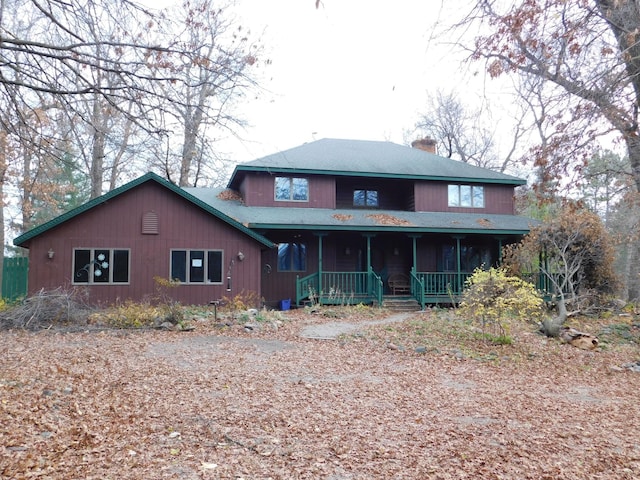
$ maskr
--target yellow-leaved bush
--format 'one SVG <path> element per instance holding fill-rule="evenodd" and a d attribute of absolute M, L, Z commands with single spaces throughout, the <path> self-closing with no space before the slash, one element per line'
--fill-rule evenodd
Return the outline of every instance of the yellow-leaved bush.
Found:
<path fill-rule="evenodd" d="M 533 285 L 517 277 L 508 275 L 503 268 L 491 268 L 487 270 L 476 269 L 472 275 L 467 279 L 459 307 L 459 313 L 481 323 L 483 334 L 487 328 L 491 328 L 495 331 L 489 334 L 496 339 L 510 343 L 508 320 L 518 320 L 536 322 L 540 321 L 544 313 L 544 301 Z"/>

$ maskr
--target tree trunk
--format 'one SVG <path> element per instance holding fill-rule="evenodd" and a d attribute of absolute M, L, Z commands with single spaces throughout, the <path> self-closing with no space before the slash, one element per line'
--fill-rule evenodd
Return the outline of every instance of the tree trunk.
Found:
<path fill-rule="evenodd" d="M 557 303 L 557 308 L 558 310 L 557 315 L 551 318 L 548 318 L 543 321 L 541 326 L 541 330 L 546 336 L 551 337 L 557 338 L 559 335 L 562 327 L 566 321 L 568 316 L 564 295 L 561 295 Z"/>
<path fill-rule="evenodd" d="M 596 4 L 606 22 L 616 38 L 630 82 L 635 94 L 635 102 L 628 107 L 633 108 L 633 113 L 627 121 L 623 119 L 621 124 L 619 114 L 604 111 L 604 114 L 623 135 L 627 149 L 632 170 L 632 174 L 638 191 L 640 192 L 640 133 L 638 121 L 638 114 L 640 103 L 640 49 L 638 25 L 640 25 L 640 8 L 637 2 L 632 0 L 596 0 Z"/>
<path fill-rule="evenodd" d="M 629 272 L 627 288 L 627 301 L 637 301 L 640 297 L 640 275 L 638 271 L 638 261 L 640 261 L 640 244 L 637 239 L 629 242 L 628 247 L 629 248 L 628 255 Z"/>
<path fill-rule="evenodd" d="M 181 165 L 179 183 L 180 187 L 190 186 L 189 177 L 197 151 L 197 141 L 203 118 L 202 100 L 199 105 L 190 107 L 186 111 L 184 119 L 184 141 L 182 151 Z"/>

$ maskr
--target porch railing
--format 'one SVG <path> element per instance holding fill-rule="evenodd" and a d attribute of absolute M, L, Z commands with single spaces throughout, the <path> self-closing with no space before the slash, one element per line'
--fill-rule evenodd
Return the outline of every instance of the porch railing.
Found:
<path fill-rule="evenodd" d="M 539 292 L 541 292 L 545 299 L 550 299 L 558 294 L 558 290 L 555 285 L 562 285 L 564 277 L 560 273 L 552 274 L 554 281 L 553 281 L 545 274 L 538 272 L 536 273 L 524 273 L 522 276 L 523 279 L 533 284 Z M 566 291 L 563 293 L 567 294 L 570 292 Z"/>
<path fill-rule="evenodd" d="M 374 301 L 381 306 L 383 294 L 383 284 L 381 279 L 375 272 L 329 272 L 315 273 L 305 277 L 296 279 L 296 305 L 307 299 L 323 304 L 353 304 Z"/>
<path fill-rule="evenodd" d="M 412 294 L 419 303 L 422 309 L 424 310 L 426 303 L 425 294 L 425 290 L 423 280 L 416 275 L 416 272 L 412 271 L 410 273 L 410 290 Z"/>
<path fill-rule="evenodd" d="M 424 291 L 427 296 L 439 296 L 450 295 L 457 296 L 461 294 L 466 280 L 473 274 L 470 272 L 417 272 L 416 276 L 424 284 Z"/>
<path fill-rule="evenodd" d="M 311 297 L 320 304 L 356 304 L 361 302 L 374 301 L 382 305 L 384 288 L 381 278 L 374 272 L 322 272 L 322 280 L 318 272 L 296 280 L 296 305 Z M 425 304 L 458 302 L 465 286 L 466 281 L 474 272 L 410 272 L 411 295 L 418 301 L 424 310 Z M 542 275 L 532 275 L 526 279 L 534 282 L 538 289 L 548 295 L 554 290 L 550 281 Z"/>

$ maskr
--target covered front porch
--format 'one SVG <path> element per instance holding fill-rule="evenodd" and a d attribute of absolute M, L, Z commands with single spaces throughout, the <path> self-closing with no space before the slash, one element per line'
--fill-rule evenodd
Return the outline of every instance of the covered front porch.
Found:
<path fill-rule="evenodd" d="M 429 304 L 456 304 L 459 300 L 466 281 L 475 268 L 499 263 L 504 237 L 478 237 L 439 235 L 426 236 L 415 234 L 386 236 L 364 233 L 359 238 L 344 236 L 337 242 L 333 239 L 327 239 L 327 234 L 317 234 L 318 267 L 316 271 L 305 276 L 297 275 L 295 305 L 310 303 L 344 305 L 364 303 L 382 306 L 385 298 L 402 296 L 415 299 L 423 310 Z M 343 259 L 354 254 L 357 258 L 352 263 L 357 268 L 323 269 L 325 250 L 332 251 L 338 260 L 330 262 L 335 266 L 350 267 L 349 262 Z M 401 277 L 406 284 L 399 289 L 394 282 Z"/>
<path fill-rule="evenodd" d="M 317 272 L 296 280 L 296 304 L 300 305 L 306 302 L 324 304 L 342 305 L 365 304 L 382 305 L 386 296 L 398 296 L 398 294 L 385 294 L 384 283 L 381 277 L 372 271 L 366 272 Z M 465 282 L 472 272 L 410 272 L 408 293 L 400 295 L 414 298 L 419 304 L 423 310 L 427 304 L 454 304 L 458 302 Z"/>

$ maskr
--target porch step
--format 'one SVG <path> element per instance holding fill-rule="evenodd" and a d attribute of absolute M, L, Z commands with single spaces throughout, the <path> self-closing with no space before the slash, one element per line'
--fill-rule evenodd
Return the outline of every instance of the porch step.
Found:
<path fill-rule="evenodd" d="M 382 304 L 383 308 L 394 311 L 408 312 L 419 311 L 421 310 L 420 303 L 412 297 L 401 297 L 393 296 L 395 297 L 384 296 Z"/>

